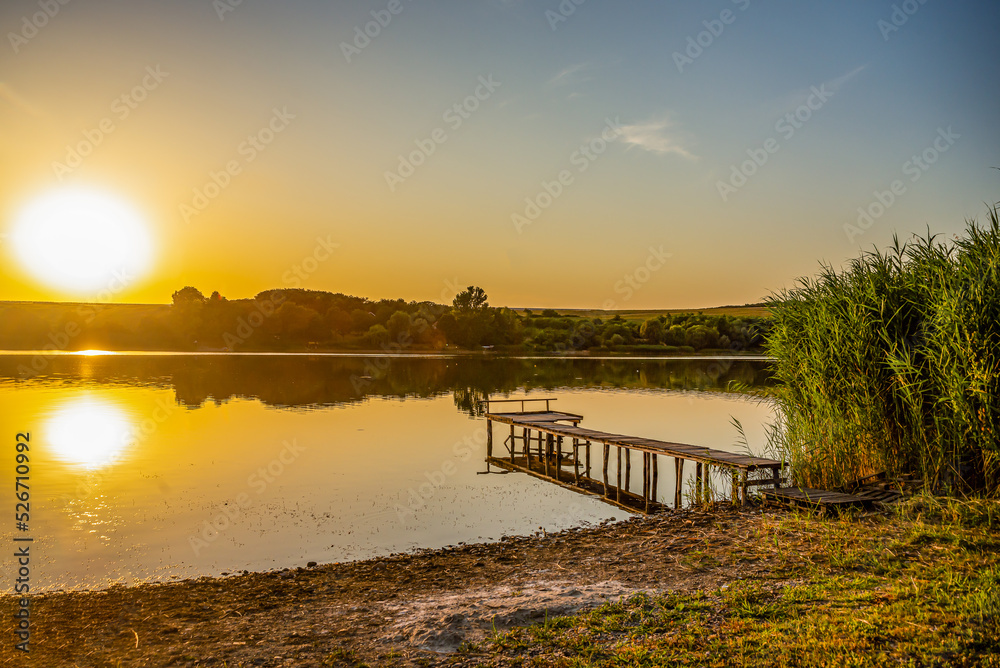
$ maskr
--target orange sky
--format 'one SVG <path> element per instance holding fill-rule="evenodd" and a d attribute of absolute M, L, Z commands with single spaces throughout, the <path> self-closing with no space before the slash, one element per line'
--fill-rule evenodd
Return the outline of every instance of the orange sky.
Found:
<path fill-rule="evenodd" d="M 385 26 L 374 24 L 382 5 L 347 8 L 299 0 L 278 6 L 243 3 L 220 15 L 210 2 L 68 3 L 32 31 L 37 3 L 16 1 L 0 9 L 7 50 L 0 81 L 0 300 L 101 300 L 164 303 L 184 284 L 236 298 L 292 285 L 371 297 L 447 301 L 466 284 L 482 285 L 495 305 L 598 308 L 681 308 L 752 302 L 816 269 L 821 259 L 839 264 L 865 248 L 926 228 L 953 234 L 997 196 L 996 86 L 997 41 L 984 32 L 995 6 L 977 11 L 928 3 L 899 30 L 885 30 L 889 5 L 855 2 L 768 7 L 736 0 L 711 9 L 697 2 L 637 4 L 627 9 L 587 3 L 564 22 L 551 17 L 552 7 L 513 1 L 402 3 Z M 44 258 L 19 251 L 13 240 L 26 203 L 68 186 L 111 192 L 140 212 L 154 241 L 147 271 L 119 289 L 72 289 L 46 284 Z M 898 181 L 898 195 L 861 235 L 845 229 L 890 193 Z M 919 156 L 935 157 L 925 170 L 913 164 Z M 716 21 L 728 9 L 721 33 Z"/>

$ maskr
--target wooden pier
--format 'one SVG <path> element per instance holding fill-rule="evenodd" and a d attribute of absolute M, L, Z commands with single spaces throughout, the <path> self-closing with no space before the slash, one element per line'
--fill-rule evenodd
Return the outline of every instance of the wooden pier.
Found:
<path fill-rule="evenodd" d="M 675 483 L 673 507 L 681 507 L 685 463 L 690 461 L 695 464 L 694 503 L 708 500 L 710 467 L 724 469 L 732 476 L 732 501 L 746 503 L 748 488 L 758 486 L 780 487 L 781 461 L 737 454 L 703 447 L 598 431 L 580 427 L 583 415 L 551 410 L 552 398 L 540 399 L 485 400 L 487 427 L 487 464 L 511 471 L 519 471 L 604 500 L 632 512 L 657 513 L 669 507 L 658 499 L 659 461 L 661 457 L 674 458 Z M 494 423 L 509 425 L 509 431 L 502 443 L 506 450 L 506 455 L 494 456 Z M 641 454 L 641 490 L 634 489 L 632 475 L 633 453 Z M 515 411 L 494 412 L 494 407 L 503 404 L 520 404 Z M 608 479 L 611 460 L 616 462 L 614 480 Z M 595 466 L 601 467 L 602 479 L 597 479 L 592 474 Z M 750 476 L 761 471 L 768 475 L 764 478 Z M 601 448 L 599 459 L 591 450 L 595 448 Z M 532 403 L 538 410 L 529 410 Z"/>

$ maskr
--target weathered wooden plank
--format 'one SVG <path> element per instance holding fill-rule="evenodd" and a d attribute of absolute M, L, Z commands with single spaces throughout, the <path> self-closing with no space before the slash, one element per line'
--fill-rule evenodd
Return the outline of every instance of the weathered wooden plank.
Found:
<path fill-rule="evenodd" d="M 802 488 L 783 488 L 779 489 L 762 490 L 760 493 L 763 498 L 783 501 L 788 501 L 820 505 L 840 506 L 847 505 L 863 505 L 867 500 L 855 495 L 816 489 Z"/>

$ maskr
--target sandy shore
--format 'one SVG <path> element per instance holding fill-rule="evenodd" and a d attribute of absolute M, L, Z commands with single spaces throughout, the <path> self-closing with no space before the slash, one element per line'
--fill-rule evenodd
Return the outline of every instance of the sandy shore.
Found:
<path fill-rule="evenodd" d="M 32 651 L 26 656 L 13 650 L 13 623 L 5 614 L 1 664 L 38 667 L 173 666 L 267 666 L 398 665 L 477 665 L 482 657 L 467 651 L 468 643 L 482 640 L 488 633 L 599 605 L 637 592 L 709 590 L 756 573 L 764 566 L 755 563 L 705 565 L 704 559 L 688 559 L 693 554 L 723 551 L 762 518 L 760 512 L 725 508 L 712 511 L 688 510 L 544 536 L 508 538 L 494 544 L 468 545 L 344 564 L 162 584 L 112 588 L 108 591 L 52 594 L 37 597 L 32 604 Z M 13 610 L 13 597 L 6 596 L 2 608 Z"/>

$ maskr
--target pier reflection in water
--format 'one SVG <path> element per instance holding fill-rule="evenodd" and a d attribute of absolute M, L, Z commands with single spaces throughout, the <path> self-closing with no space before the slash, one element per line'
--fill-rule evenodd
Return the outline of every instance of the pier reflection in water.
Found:
<path fill-rule="evenodd" d="M 41 374 L 26 373 L 31 358 L 0 355 L 0 420 L 12 430 L 32 432 L 32 532 L 39 546 L 41 588 L 80 587 L 302 565 L 307 561 L 335 561 L 567 527 L 625 517 L 624 511 L 525 476 L 485 476 L 486 430 L 476 408 L 480 397 L 557 396 L 604 428 L 720 447 L 735 447 L 730 415 L 741 418 L 753 437 L 771 409 L 724 390 L 741 385 L 761 386 L 768 376 L 762 363 L 652 360 L 307 357 L 299 356 L 68 356 L 49 359 Z"/>

